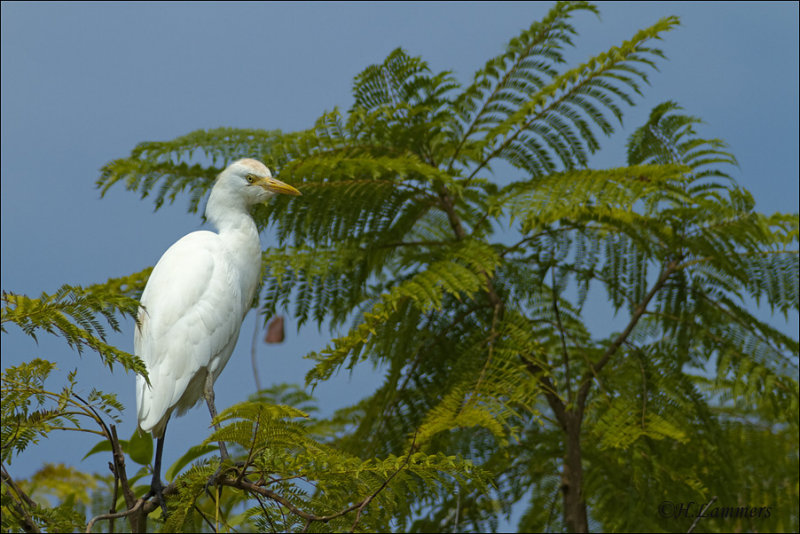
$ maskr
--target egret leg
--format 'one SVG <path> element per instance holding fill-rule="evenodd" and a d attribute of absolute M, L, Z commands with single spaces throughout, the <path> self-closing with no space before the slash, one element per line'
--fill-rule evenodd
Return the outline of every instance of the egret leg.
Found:
<path fill-rule="evenodd" d="M 211 416 L 213 421 L 218 415 L 215 405 L 215 397 L 213 389 L 213 382 L 212 373 L 207 373 L 204 388 L 204 396 Z M 215 501 L 216 497 L 211 493 L 210 488 L 216 484 L 222 470 L 222 462 L 214 473 L 208 480 L 205 487 L 206 493 Z M 221 439 L 218 443 L 222 461 L 227 461 L 229 457 L 226 446 Z M 218 431 L 221 427 L 214 422 L 214 428 Z"/>
<path fill-rule="evenodd" d="M 161 459 L 162 459 L 164 436 L 161 437 L 157 438 L 156 454 L 153 477 L 151 483 L 150 491 L 145 495 L 144 499 L 147 500 L 152 496 L 156 496 L 165 516 L 167 514 L 167 510 L 163 492 L 164 487 L 160 479 Z"/>
<path fill-rule="evenodd" d="M 216 418 L 218 414 L 214 404 L 215 398 L 213 387 L 213 379 L 211 373 L 207 373 L 204 388 L 204 395 L 212 420 Z M 228 460 L 229 456 L 225 445 L 223 441 L 219 441 L 220 454 L 222 460 Z M 217 431 L 221 428 L 215 422 L 214 427 Z"/>

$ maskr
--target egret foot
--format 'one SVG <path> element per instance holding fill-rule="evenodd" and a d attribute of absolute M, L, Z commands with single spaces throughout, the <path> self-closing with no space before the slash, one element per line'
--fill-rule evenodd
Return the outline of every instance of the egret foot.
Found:
<path fill-rule="evenodd" d="M 235 466 L 231 466 L 223 467 L 222 461 L 225 461 L 222 458 L 220 464 L 213 475 L 210 476 L 205 485 L 205 489 L 206 493 L 210 498 L 214 499 L 214 494 L 210 490 L 211 488 L 219 485 L 218 483 L 221 477 L 225 475 L 229 471 L 237 471 L 244 468 L 245 464 L 244 462 L 236 462 Z"/>
<path fill-rule="evenodd" d="M 168 513 L 165 500 L 163 495 L 163 491 L 164 487 L 160 480 L 161 479 L 157 475 L 152 478 L 150 490 L 144 497 L 145 501 L 154 496 L 156 497 L 162 510 L 165 517 Z"/>

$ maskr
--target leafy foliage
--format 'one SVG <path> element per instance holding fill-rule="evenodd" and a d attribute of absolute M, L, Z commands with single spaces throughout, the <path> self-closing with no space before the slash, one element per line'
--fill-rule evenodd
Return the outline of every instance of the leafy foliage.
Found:
<path fill-rule="evenodd" d="M 100 419 L 102 413 L 116 421 L 123 408 L 114 394 L 109 394 L 93 389 L 84 401 L 74 390 L 77 384 L 76 371 L 69 373 L 67 384 L 60 392 L 46 390 L 44 383 L 55 368 L 54 363 L 38 358 L 30 362 L 4 370 L 2 376 L 2 461 L 10 463 L 14 455 L 23 451 L 31 444 L 46 436 L 53 430 L 84 430 L 80 421 L 85 419 L 96 420 Z"/>
<path fill-rule="evenodd" d="M 35 340 L 38 331 L 44 331 L 64 338 L 69 346 L 82 353 L 84 347 L 88 347 L 98 352 L 106 365 L 111 369 L 114 363 L 120 363 L 124 368 L 146 376 L 146 368 L 139 358 L 106 343 L 106 331 L 98 316 L 102 317 L 114 331 L 121 331 L 117 314 L 135 319 L 139 305 L 138 299 L 150 274 L 151 267 L 126 277 L 111 279 L 104 283 L 85 287 L 64 285 L 52 295 L 43 293 L 38 299 L 3 291 L 2 296 L 3 307 L 0 321 L 2 332 L 6 331 L 5 322 L 14 323 Z"/>
<path fill-rule="evenodd" d="M 764 320 L 763 308 L 788 316 L 800 310 L 797 214 L 760 214 L 750 193 L 735 183 L 728 171 L 737 162 L 723 141 L 698 136 L 699 121 L 670 101 L 654 107 L 647 122 L 630 134 L 626 165 L 610 169 L 588 169 L 588 158 L 616 128 L 664 54 L 653 44 L 679 23 L 669 16 L 576 67 L 565 67 L 563 52 L 576 35 L 572 17 L 598 9 L 587 2 L 559 2 L 477 71 L 464 88 L 451 72 L 432 73 L 427 63 L 398 48 L 354 78 L 352 108 L 324 113 L 310 129 L 294 132 L 221 128 L 137 146 L 129 156 L 107 163 L 97 183 L 103 193 L 117 182 L 162 206 L 187 193 L 194 212 L 219 171 L 237 157 L 258 157 L 304 193 L 301 199 L 278 198 L 253 214 L 261 228 L 272 227 L 277 241 L 264 252 L 259 306 L 266 317 L 283 311 L 337 333 L 329 345 L 308 355 L 316 363 L 305 379 L 312 386 L 368 361 L 383 373 L 383 382 L 356 405 L 341 409 L 327 421 L 312 417 L 313 398 L 288 387 L 275 387 L 219 415 L 225 427 L 190 449 L 169 472 L 174 479 L 165 530 L 197 531 L 210 525 L 262 530 L 493 531 L 515 503 L 526 503 L 519 530 L 688 530 L 692 518 L 660 518 L 657 507 L 665 500 L 772 507 L 771 520 L 708 518 L 706 530 L 798 530 L 798 341 Z M 57 297 L 10 301 L 3 313 L 32 334 L 39 329 L 61 333 L 73 346 L 103 334 L 90 319 L 107 309 L 134 310 L 106 299 L 67 308 L 69 289 Z M 230 442 L 240 463 L 221 466 L 225 474 L 213 500 L 205 497 L 206 482 L 220 465 L 211 455 L 215 440 Z M 620 324 L 619 331 L 598 331 L 589 317 L 600 307 Z M 56 306 L 46 322 L 36 323 L 25 311 Z M 502 177 L 492 169 L 509 162 L 516 174 Z"/>
<path fill-rule="evenodd" d="M 386 531 L 391 527 L 404 529 L 405 519 L 420 506 L 429 505 L 451 491 L 456 482 L 486 492 L 487 475 L 463 458 L 438 454 L 430 455 L 412 451 L 405 455 L 362 460 L 343 451 L 312 439 L 306 434 L 307 426 L 291 419 L 308 417 L 304 412 L 288 406 L 249 401 L 232 407 L 220 414 L 217 421 L 230 423 L 207 438 L 206 443 L 222 439 L 239 447 L 246 461 L 234 468 L 239 479 L 262 481 L 251 488 L 250 499 L 259 504 L 232 521 L 255 521 L 254 527 L 268 530 L 289 531 L 300 529 L 335 531 L 357 529 L 367 531 Z M 214 472 L 215 464 L 199 463 L 177 479 L 178 497 L 166 525 L 167 529 L 184 530 L 186 526 L 197 522 L 196 502 L 204 495 L 206 481 Z M 231 506 L 248 495 L 239 495 L 224 505 Z M 343 509 L 343 503 L 354 502 L 358 503 Z"/>

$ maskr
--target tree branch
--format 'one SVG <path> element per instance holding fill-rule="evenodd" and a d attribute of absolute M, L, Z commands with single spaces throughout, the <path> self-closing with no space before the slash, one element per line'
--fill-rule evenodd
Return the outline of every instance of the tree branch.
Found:
<path fill-rule="evenodd" d="M 92 518 L 88 523 L 85 532 L 90 533 L 93 526 L 97 521 L 109 519 L 108 520 L 127 517 L 138 512 L 145 502 L 143 499 L 138 499 L 132 508 L 122 512 L 103 514 Z"/>
<path fill-rule="evenodd" d="M 597 375 L 610 360 L 619 348 L 626 340 L 645 312 L 649 303 L 657 293 L 666 283 L 670 276 L 679 270 L 679 265 L 682 258 L 676 258 L 669 263 L 664 269 L 656 282 L 634 311 L 628 324 L 623 332 L 610 345 L 597 363 L 591 367 L 589 371 L 584 375 L 577 399 L 577 408 L 581 417 L 582 416 L 588 394 L 591 387 L 592 377 Z"/>
<path fill-rule="evenodd" d="M 520 358 L 528 370 L 539 382 L 543 387 L 546 399 L 561 426 L 566 432 L 568 421 L 565 404 L 558 394 L 555 386 L 547 376 L 543 376 L 543 369 L 538 364 L 527 359 L 524 355 L 520 354 Z M 462 239 L 466 236 L 461 221 L 456 212 L 451 198 L 444 187 L 440 187 L 439 194 L 442 206 L 458 239 Z M 486 283 L 487 295 L 492 306 L 497 312 L 497 317 L 501 320 L 504 312 L 504 303 L 497 293 L 489 275 L 484 272 Z"/>
<path fill-rule="evenodd" d="M 553 307 L 561 341 L 562 349 L 563 362 L 565 373 L 565 384 L 567 391 L 568 402 L 572 401 L 571 379 L 569 361 L 569 356 L 565 339 L 565 335 L 558 305 L 559 294 L 556 291 L 555 264 L 551 265 L 551 278 L 553 301 Z"/>
<path fill-rule="evenodd" d="M 22 527 L 27 532 L 33 532 L 37 533 L 41 532 L 38 526 L 32 519 L 25 509 L 25 504 L 30 508 L 37 508 L 38 506 L 14 481 L 7 471 L 5 466 L 2 464 L 2 480 L 11 487 L 19 500 L 14 500 L 13 505 L 14 509 L 22 518 Z"/>
<path fill-rule="evenodd" d="M 357 510 L 356 518 L 350 532 L 354 532 L 363 510 L 382 490 L 386 488 L 392 479 L 401 471 L 406 468 L 410 461 L 411 456 L 415 447 L 415 443 L 417 434 L 415 432 L 407 457 L 403 464 L 391 475 L 387 478 L 381 486 L 361 503 Z"/>
<path fill-rule="evenodd" d="M 701 511 L 697 516 L 686 533 L 689 534 L 694 530 L 700 519 L 705 516 L 704 515 L 707 509 L 717 500 L 717 496 L 713 496 L 712 498 Z"/>
<path fill-rule="evenodd" d="M 268 498 L 284 506 L 292 513 L 306 520 L 306 530 L 312 522 L 327 522 L 345 515 L 353 511 L 357 511 L 356 521 L 353 526 L 354 529 L 364 508 L 369 505 L 378 494 L 383 491 L 397 474 L 408 466 L 415 445 L 416 433 L 404 463 L 378 487 L 375 491 L 365 498 L 344 509 L 332 514 L 321 516 L 309 513 L 297 507 L 281 495 L 245 479 L 238 479 L 226 478 L 219 480 L 217 484 L 251 492 Z M 153 507 L 157 506 L 156 502 Z"/>
<path fill-rule="evenodd" d="M 112 446 L 112 452 L 116 474 L 119 478 L 126 504 L 129 509 L 133 507 L 137 500 L 130 486 L 126 472 L 124 455 L 121 448 L 117 434 L 115 425 L 111 425 L 110 430 L 110 439 Z"/>
<path fill-rule="evenodd" d="M 552 382 L 549 377 L 543 375 L 544 369 L 539 365 L 520 354 L 520 357 L 529 373 L 541 384 L 546 399 L 553 412 L 560 427 L 565 431 L 567 430 L 567 419 L 566 406 L 564 402 L 559 396 L 556 387 Z"/>

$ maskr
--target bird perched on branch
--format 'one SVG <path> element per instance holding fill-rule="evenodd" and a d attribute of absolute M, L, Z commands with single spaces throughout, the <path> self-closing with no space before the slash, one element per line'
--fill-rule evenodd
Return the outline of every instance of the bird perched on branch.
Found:
<path fill-rule="evenodd" d="M 138 428 L 152 433 L 157 440 L 155 465 L 149 497 L 155 495 L 166 511 L 159 474 L 166 426 L 173 412 L 181 415 L 204 397 L 212 417 L 216 417 L 213 386 L 233 352 L 244 316 L 252 305 L 261 270 L 261 249 L 258 230 L 249 212 L 251 206 L 266 201 L 275 194 L 301 195 L 297 189 L 273 178 L 265 165 L 255 159 L 241 159 L 230 164 L 218 177 L 211 191 L 205 213 L 218 232 L 196 231 L 181 238 L 166 251 L 153 269 L 142 296 L 134 338 L 135 353 L 146 363 L 150 385 L 141 375 L 136 378 Z M 220 441 L 220 453 L 224 460 L 228 456 L 224 443 Z"/>

